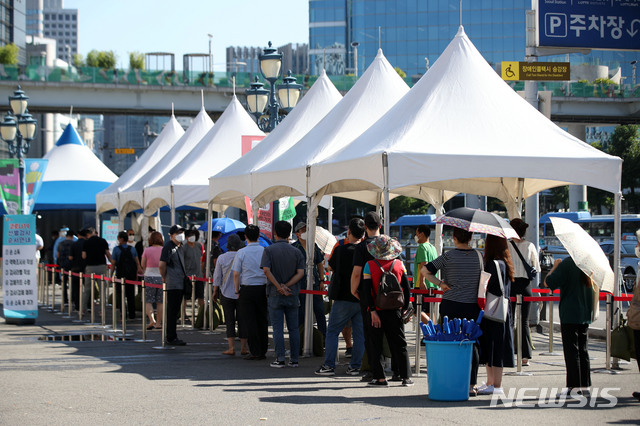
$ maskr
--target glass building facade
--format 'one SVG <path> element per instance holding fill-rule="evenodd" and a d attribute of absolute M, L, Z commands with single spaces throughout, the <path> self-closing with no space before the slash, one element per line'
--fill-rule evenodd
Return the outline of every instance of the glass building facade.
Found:
<path fill-rule="evenodd" d="M 391 64 L 400 68 L 409 76 L 423 74 L 429 64 L 433 64 L 455 35 L 461 22 L 468 36 L 490 64 L 497 70 L 501 61 L 525 60 L 526 10 L 531 9 L 531 0 L 463 0 L 461 17 L 459 0 L 309 0 L 309 32 L 311 73 L 318 75 L 324 66 L 328 74 L 353 74 L 356 61 L 359 75 L 369 66 L 380 46 Z M 640 58 L 639 52 L 611 51 L 592 51 L 590 55 L 574 54 L 568 55 L 572 64 L 586 63 L 610 66 L 612 70 L 622 66 L 622 76 L 631 76 L 631 62 Z M 544 61 L 566 61 L 567 55 L 540 57 Z M 357 59 L 353 46 L 353 42 L 360 43 L 357 47 Z"/>

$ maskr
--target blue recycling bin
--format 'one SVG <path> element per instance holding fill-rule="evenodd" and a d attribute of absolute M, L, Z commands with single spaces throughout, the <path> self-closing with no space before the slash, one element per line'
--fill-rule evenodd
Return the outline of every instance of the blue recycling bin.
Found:
<path fill-rule="evenodd" d="M 425 340 L 425 344 L 426 352 L 429 399 L 439 401 L 461 401 L 468 400 L 469 394 L 473 341 L 456 341 L 452 342 L 442 341 L 431 341 Z"/>

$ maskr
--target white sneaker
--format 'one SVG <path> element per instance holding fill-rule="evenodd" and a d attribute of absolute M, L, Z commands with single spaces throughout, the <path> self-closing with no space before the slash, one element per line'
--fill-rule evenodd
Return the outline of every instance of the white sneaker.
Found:
<path fill-rule="evenodd" d="M 498 388 L 495 388 L 494 386 L 493 394 L 496 395 L 504 395 L 504 392 L 502 387 Z"/>
<path fill-rule="evenodd" d="M 488 387 L 486 383 L 484 382 L 478 387 L 477 387 L 476 391 L 478 392 L 483 391 Z"/>
<path fill-rule="evenodd" d="M 490 385 L 488 386 L 486 386 L 482 389 L 478 389 L 478 395 L 492 395 L 494 392 L 494 386 Z"/>

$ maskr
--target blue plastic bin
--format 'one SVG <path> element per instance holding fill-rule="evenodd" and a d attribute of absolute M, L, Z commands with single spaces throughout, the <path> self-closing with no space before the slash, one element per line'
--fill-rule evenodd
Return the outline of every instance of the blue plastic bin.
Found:
<path fill-rule="evenodd" d="M 425 341 L 427 364 L 427 368 L 429 399 L 440 401 L 461 401 L 468 400 L 469 394 L 471 367 L 473 341 L 450 342 L 434 341 Z"/>

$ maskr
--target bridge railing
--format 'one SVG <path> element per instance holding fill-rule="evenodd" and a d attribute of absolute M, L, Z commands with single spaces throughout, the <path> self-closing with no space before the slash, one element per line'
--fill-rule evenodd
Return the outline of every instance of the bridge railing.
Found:
<path fill-rule="evenodd" d="M 4 65 L 0 64 L 0 80 L 13 81 L 31 81 L 125 85 L 158 86 L 232 87 L 232 76 L 236 76 L 236 88 L 249 88 L 255 74 L 240 72 L 236 73 L 215 71 L 214 73 L 152 70 L 106 69 L 90 67 L 59 67 Z M 623 84 L 623 85 L 594 84 L 574 82 L 538 82 L 538 89 L 544 91 L 552 91 L 552 96 L 563 97 L 631 98 L 640 96 L 640 85 Z M 347 91 L 354 85 L 357 79 L 352 75 L 328 76 L 339 91 Z M 294 75 L 298 82 L 309 88 L 318 77 L 313 75 Z M 524 90 L 524 81 L 507 82 L 516 91 Z M 415 83 L 411 77 L 406 77 L 405 80 L 410 87 Z"/>

